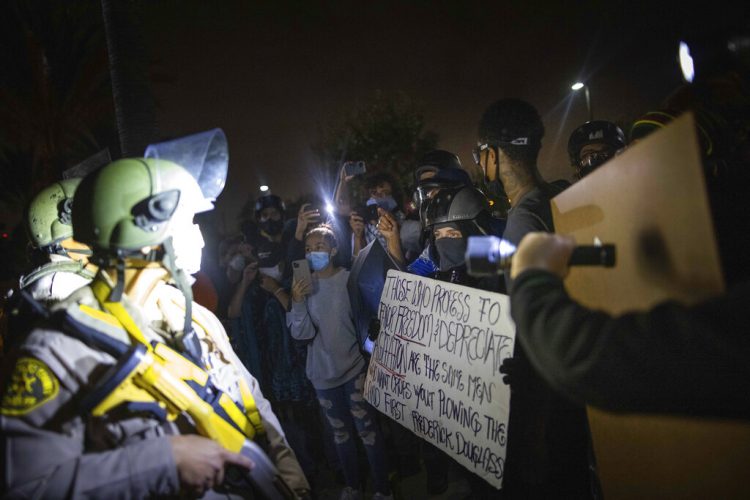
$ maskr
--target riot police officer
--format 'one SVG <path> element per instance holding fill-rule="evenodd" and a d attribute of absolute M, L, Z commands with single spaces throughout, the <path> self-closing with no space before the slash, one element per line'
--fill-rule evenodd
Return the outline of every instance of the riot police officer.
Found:
<path fill-rule="evenodd" d="M 198 226 L 193 224 L 193 215 L 212 208 L 212 202 L 225 185 L 227 154 L 220 149 L 202 161 L 184 167 L 162 158 L 118 160 L 84 178 L 77 193 L 73 223 L 75 238 L 89 245 L 100 270 L 92 282 L 53 307 L 51 316 L 27 334 L 14 357 L 15 363 L 0 400 L 0 439 L 6 452 L 0 487 L 11 495 L 119 497 L 162 497 L 185 493 L 212 498 L 223 484 L 228 466 L 243 471 L 261 466 L 222 444 L 216 436 L 218 426 L 235 433 L 239 422 L 245 424 L 241 432 L 262 442 L 280 477 L 300 497 L 310 488 L 276 418 L 253 377 L 238 360 L 217 317 L 191 300 L 188 274 L 198 271 L 203 240 Z M 164 383 L 168 374 L 181 390 L 178 395 L 153 392 L 153 386 Z M 174 407 L 195 399 L 196 393 L 204 413 L 174 412 Z M 145 359 L 151 360 L 148 375 L 127 386 Z M 123 404 L 104 411 L 111 398 L 123 400 Z M 225 148 L 223 132 L 213 134 Z M 124 345 L 127 354 L 117 358 Z M 197 435 L 214 433 L 211 439 Z M 144 396 L 156 394 L 154 402 Z M 251 493 L 235 491 L 244 497 Z"/>
<path fill-rule="evenodd" d="M 87 284 L 94 276 L 93 272 L 86 268 L 87 256 L 91 253 L 88 247 L 73 240 L 72 215 L 72 204 L 75 192 L 81 180 L 79 177 L 56 182 L 41 191 L 32 199 L 25 213 L 24 221 L 34 259 L 38 264 L 19 279 L 19 289 L 28 291 L 35 299 L 46 302 L 52 302 L 64 299 L 78 288 Z"/>

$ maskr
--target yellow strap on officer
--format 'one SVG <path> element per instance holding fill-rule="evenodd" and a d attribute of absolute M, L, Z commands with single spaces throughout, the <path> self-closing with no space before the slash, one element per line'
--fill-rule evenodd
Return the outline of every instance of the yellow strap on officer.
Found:
<path fill-rule="evenodd" d="M 255 432 L 261 435 L 265 434 L 265 430 L 263 426 L 260 414 L 251 391 L 243 377 L 239 376 L 239 388 L 246 417 L 250 420 Z M 208 333 L 209 329 L 197 318 L 195 316 L 192 320 L 202 328 L 204 332 Z M 222 351 L 219 349 L 219 353 L 223 355 Z"/>
<path fill-rule="evenodd" d="M 111 291 L 111 287 L 99 276 L 90 284 L 94 294 L 102 307 L 115 317 L 130 335 L 132 339 L 145 346 L 149 350 L 151 350 L 151 346 L 121 302 L 109 302 L 107 299 Z"/>
<path fill-rule="evenodd" d="M 84 304 L 80 304 L 79 307 L 80 311 L 93 318 L 115 328 L 122 329 L 122 326 L 119 320 L 111 314 L 94 308 Z"/>
<path fill-rule="evenodd" d="M 112 288 L 98 276 L 92 283 L 91 287 L 100 304 L 117 320 L 128 333 L 132 339 L 145 346 L 150 353 L 154 351 L 141 331 L 121 302 L 111 302 L 107 300 Z M 244 433 L 252 439 L 255 433 L 262 435 L 266 433 L 254 398 L 244 379 L 239 376 L 239 388 L 245 410 L 245 416 L 253 428 L 243 428 Z M 241 423 L 240 415 L 234 414 L 237 410 L 235 405 L 228 396 L 224 395 L 224 401 L 220 400 L 221 405 L 233 421 Z M 107 317 L 107 322 L 111 323 L 111 319 Z"/>
<path fill-rule="evenodd" d="M 245 414 L 252 424 L 256 432 L 261 435 L 265 434 L 265 430 L 261 418 L 260 414 L 251 391 L 243 377 L 239 377 L 239 388 L 245 410 Z"/>

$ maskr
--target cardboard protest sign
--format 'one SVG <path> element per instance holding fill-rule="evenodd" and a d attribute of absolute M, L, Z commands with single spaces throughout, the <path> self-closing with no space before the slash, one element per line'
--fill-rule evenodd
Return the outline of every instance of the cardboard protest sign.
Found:
<path fill-rule="evenodd" d="M 552 208 L 556 233 L 574 235 L 578 244 L 591 244 L 595 238 L 617 244 L 617 265 L 610 269 L 573 267 L 566 281 L 566 286 L 576 299 L 590 307 L 602 308 L 614 314 L 635 309 L 645 309 L 663 300 L 674 299 L 687 303 L 693 303 L 720 293 L 724 289 L 717 247 L 715 240 L 692 115 L 686 115 L 664 129 L 636 144 L 553 199 Z"/>
<path fill-rule="evenodd" d="M 693 303 L 721 293 L 724 287 L 707 197 L 693 118 L 688 114 L 629 149 L 553 199 L 552 208 L 556 233 L 572 235 L 579 244 L 590 244 L 596 239 L 617 245 L 617 265 L 613 269 L 572 267 L 565 284 L 571 296 L 585 305 L 615 314 L 633 310 L 645 310 L 659 302 L 669 299 Z M 651 498 L 750 498 L 750 485 L 745 478 L 745 469 L 750 460 L 750 426 L 740 423 L 656 416 L 620 415 L 589 409 L 589 416 L 599 471 L 606 499 Z"/>
<path fill-rule="evenodd" d="M 501 362 L 513 354 L 515 327 L 509 315 L 509 302 L 507 296 L 391 270 L 387 276 L 380 304 L 379 316 L 381 328 L 368 370 L 365 386 L 365 398 L 377 409 L 446 453 L 465 467 L 499 489 L 502 485 L 507 439 L 510 394 L 499 373 Z"/>

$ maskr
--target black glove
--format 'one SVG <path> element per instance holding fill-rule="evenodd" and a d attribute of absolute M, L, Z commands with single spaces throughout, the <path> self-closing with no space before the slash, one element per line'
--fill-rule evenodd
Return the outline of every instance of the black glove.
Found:
<path fill-rule="evenodd" d="M 513 357 L 506 357 L 503 361 L 499 369 L 500 373 L 505 374 L 502 378 L 503 383 L 511 387 L 512 376 L 513 377 L 514 366 L 516 365 L 515 361 Z"/>

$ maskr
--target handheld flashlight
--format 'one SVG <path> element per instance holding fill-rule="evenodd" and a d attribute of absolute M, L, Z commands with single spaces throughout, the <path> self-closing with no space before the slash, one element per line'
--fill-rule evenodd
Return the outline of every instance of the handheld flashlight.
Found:
<path fill-rule="evenodd" d="M 494 236 L 469 236 L 466 254 L 467 271 L 472 276 L 490 276 L 500 274 L 510 269 L 513 256 L 516 251 L 516 247 L 505 240 Z M 610 244 L 602 245 L 583 245 L 575 246 L 568 265 L 583 266 L 593 266 L 614 267 L 616 259 L 615 245 Z"/>

